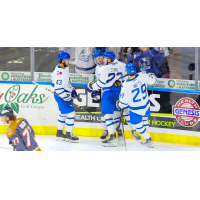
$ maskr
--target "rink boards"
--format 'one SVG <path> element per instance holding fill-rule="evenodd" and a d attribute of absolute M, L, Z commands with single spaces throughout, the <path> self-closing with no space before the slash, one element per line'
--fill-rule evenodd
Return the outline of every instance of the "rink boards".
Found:
<path fill-rule="evenodd" d="M 149 130 L 153 140 L 159 142 L 164 142 L 196 145 L 200 145 L 200 125 L 198 115 L 199 108 L 197 104 L 199 96 L 198 94 L 172 93 L 167 93 L 156 91 L 150 91 L 149 96 L 151 107 L 152 116 L 149 118 L 150 130 Z M 58 107 L 53 94 L 52 94 L 41 87 L 28 82 L 5 82 L 1 82 L 0 101 L 0 108 L 7 106 L 11 106 L 16 113 L 18 117 L 26 118 L 32 126 L 37 135 L 55 135 L 57 130 Z M 83 107 L 96 115 L 93 116 L 83 112 L 78 108 L 75 108 L 76 112 L 74 134 L 78 136 L 95 137 L 100 137 L 102 133 L 101 124 L 100 101 L 95 101 L 88 95 L 84 84 L 74 84 L 75 87 L 79 96 L 74 102 L 76 104 Z M 126 138 L 133 138 L 128 126 L 125 124 L 125 132 Z M 1 133 L 6 134 L 7 125 L 4 125 L 0 122 Z M 48 88 L 50 87 L 49 83 L 43 83 L 41 86 Z M 186 98 L 187 96 L 189 100 L 185 102 L 181 104 L 181 99 Z M 168 110 L 171 105 L 172 110 L 171 114 Z M 168 101 L 163 104 L 163 100 L 168 99 Z M 180 101 L 180 106 L 175 104 Z M 176 108 L 176 113 L 174 113 L 174 107 Z M 195 116 L 192 114 L 197 113 Z M 161 101 L 160 98 L 164 98 Z"/>

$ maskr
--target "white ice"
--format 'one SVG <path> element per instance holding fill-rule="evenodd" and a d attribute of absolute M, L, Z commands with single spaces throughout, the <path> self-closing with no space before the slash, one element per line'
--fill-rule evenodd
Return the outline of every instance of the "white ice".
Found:
<path fill-rule="evenodd" d="M 125 151 L 125 147 L 123 145 L 119 145 L 116 147 L 106 147 L 102 146 L 101 140 L 99 138 L 85 137 L 79 137 L 79 143 L 70 143 L 63 141 L 57 141 L 55 140 L 55 136 L 36 135 L 36 140 L 40 147 L 43 151 Z M 168 143 L 154 142 L 154 148 L 148 148 L 142 145 L 134 140 L 130 139 L 128 139 L 127 141 L 126 139 L 127 147 L 127 151 L 198 151 L 200 150 L 200 146 L 184 145 Z M 0 134 L 0 151 L 11 151 L 12 147 L 8 144 L 8 139 L 5 134 Z"/>

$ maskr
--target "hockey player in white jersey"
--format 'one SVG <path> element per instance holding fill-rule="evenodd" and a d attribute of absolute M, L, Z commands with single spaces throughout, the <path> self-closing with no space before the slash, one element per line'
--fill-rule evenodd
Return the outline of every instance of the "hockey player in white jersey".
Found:
<path fill-rule="evenodd" d="M 121 116 L 120 109 L 116 106 L 114 114 L 114 118 L 116 130 L 118 134 L 118 139 L 121 144 L 124 144 L 124 138 L 123 140 L 121 125 L 119 125 Z M 129 109 L 127 108 L 125 108 L 123 113 L 123 117 L 125 118 L 128 125 L 132 133 L 134 138 L 138 141 L 141 140 L 141 137 L 137 134 L 135 126 L 130 123 L 130 116 Z M 125 69 L 126 65 L 126 64 L 120 61 L 115 58 L 114 63 L 118 63 L 116 64 L 120 66 L 120 68 Z M 122 78 L 123 81 L 126 81 L 128 77 L 128 75 L 126 72 L 125 74 Z"/>
<path fill-rule="evenodd" d="M 94 60 L 96 65 L 95 72 L 96 78 L 98 81 L 99 77 L 98 73 L 100 68 L 104 65 L 103 61 L 103 57 L 104 51 L 100 49 L 96 51 L 95 51 L 93 55 L 94 56 Z M 103 125 L 103 131 L 104 131 L 102 136 L 99 138 L 103 140 L 108 136 L 108 131 L 105 121 L 104 117 L 101 117 L 102 127 Z M 91 89 L 88 89 L 87 87 L 87 91 L 91 93 Z M 99 90 L 100 92 L 100 89 Z"/>
<path fill-rule="evenodd" d="M 147 91 L 147 84 L 152 85 L 156 83 L 157 81 L 157 77 L 153 74 L 148 74 L 136 73 L 136 66 L 131 63 L 130 63 L 126 65 L 126 70 L 128 74 L 129 78 L 123 85 L 120 97 L 120 101 L 116 103 L 120 108 L 124 108 L 129 107 L 130 113 L 130 118 L 131 124 L 135 125 L 136 126 L 136 130 L 139 131 L 145 140 L 140 143 L 144 145 L 148 147 L 153 148 L 154 147 L 150 135 L 147 130 L 148 125 L 149 127 L 148 121 L 148 117 L 150 117 L 150 104 Z"/>
<path fill-rule="evenodd" d="M 116 62 L 112 62 L 115 60 L 115 56 L 114 52 L 109 51 L 104 53 L 104 63 L 105 65 L 100 68 L 98 72 L 99 78 L 99 80 L 95 83 L 94 84 L 90 83 L 88 84 L 87 89 L 92 91 L 91 95 L 93 99 L 99 93 L 98 90 L 102 88 L 103 92 L 101 103 L 101 113 L 104 114 L 105 122 L 106 125 L 110 136 L 107 140 L 103 140 L 103 145 L 106 146 L 117 146 L 116 133 L 116 125 L 114 119 L 114 112 L 116 108 L 115 102 L 119 99 L 119 95 L 121 90 L 121 85 L 122 77 L 126 76 L 126 72 L 124 67 L 122 67 Z"/>
<path fill-rule="evenodd" d="M 78 142 L 79 138 L 75 136 L 72 132 L 74 125 L 75 112 L 73 106 L 73 99 L 71 98 L 76 98 L 77 96 L 76 90 L 72 87 L 70 80 L 69 72 L 70 56 L 67 52 L 60 52 L 58 55 L 58 59 L 59 63 L 53 72 L 52 77 L 51 91 L 52 91 L 59 95 L 60 97 L 54 95 L 55 100 L 57 101 L 59 110 L 58 123 L 58 128 L 56 138 L 57 136 L 57 140 L 64 140 L 68 142 Z M 66 125 L 66 134 L 64 134 L 63 130 Z"/>

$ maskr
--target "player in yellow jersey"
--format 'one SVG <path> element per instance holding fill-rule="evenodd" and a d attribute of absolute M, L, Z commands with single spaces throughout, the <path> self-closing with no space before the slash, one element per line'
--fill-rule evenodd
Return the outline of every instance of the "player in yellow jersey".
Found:
<path fill-rule="evenodd" d="M 13 147 L 13 150 L 16 151 L 41 151 L 36 141 L 35 140 L 35 134 L 32 128 L 26 119 L 22 118 L 16 118 L 16 117 L 13 112 L 12 108 L 8 107 L 4 107 L 4 108 L 0 110 L 0 114 L 1 120 L 4 124 L 9 124 L 9 126 L 7 130 L 7 136 L 9 140 L 9 145 L 10 143 Z"/>

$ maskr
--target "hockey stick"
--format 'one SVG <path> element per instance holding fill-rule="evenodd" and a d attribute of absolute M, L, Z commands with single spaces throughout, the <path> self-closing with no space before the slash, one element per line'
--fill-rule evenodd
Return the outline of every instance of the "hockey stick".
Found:
<path fill-rule="evenodd" d="M 124 141 L 125 147 L 125 151 L 127 151 L 126 141 L 125 138 L 124 125 L 124 120 L 123 113 L 124 109 L 120 109 L 121 119 L 120 117 L 120 122 L 119 127 L 122 122 L 122 133 Z"/>
<path fill-rule="evenodd" d="M 61 97 L 57 94 L 53 92 L 47 88 L 44 87 L 40 85 L 34 81 L 32 81 L 33 83 L 41 87 L 55 95 L 61 98 L 62 99 L 64 98 Z M 84 109 L 84 108 L 77 105 L 73 103 L 73 106 L 77 107 L 86 112 L 92 115 L 93 117 L 94 114 Z"/>

